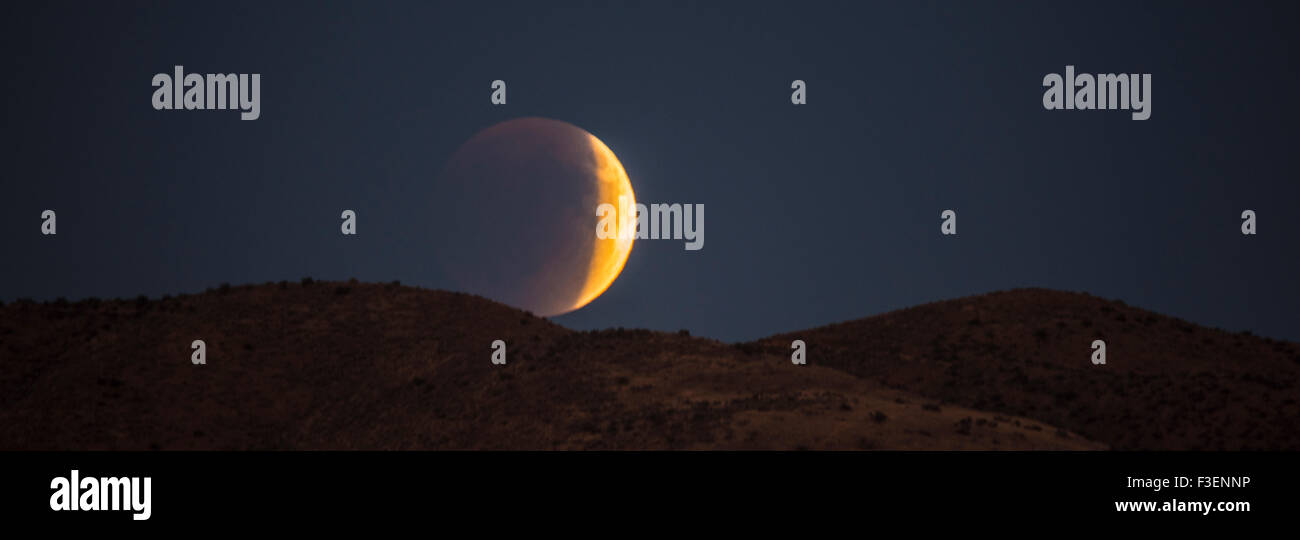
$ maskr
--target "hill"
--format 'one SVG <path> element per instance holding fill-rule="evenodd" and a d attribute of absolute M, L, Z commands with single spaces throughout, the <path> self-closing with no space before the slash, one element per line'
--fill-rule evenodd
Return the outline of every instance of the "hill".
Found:
<path fill-rule="evenodd" d="M 773 354 L 787 349 L 792 338 L 808 342 L 809 363 L 834 368 L 881 384 L 956 405 L 1037 419 L 1076 432 L 1117 449 L 1223 450 L 1300 448 L 1300 409 L 1296 403 L 1300 364 L 1300 344 L 1213 329 L 1085 294 L 1039 289 L 1020 289 L 927 304 L 867 318 L 768 338 L 754 347 Z M 1093 366 L 1091 344 L 1096 338 L 1106 341 L 1107 364 Z"/>
<path fill-rule="evenodd" d="M 810 358 L 809 365 L 792 366 L 787 350 L 774 343 L 731 345 L 683 334 L 619 329 L 581 333 L 477 296 L 384 284 L 334 283 L 304 282 L 216 288 L 202 294 L 152 299 L 8 304 L 0 309 L 0 449 L 106 450 L 127 449 L 1102 449 L 1105 445 L 1039 420 L 1000 412 L 1016 400 L 982 403 L 991 410 L 945 403 L 904 387 L 918 371 L 893 372 L 857 367 L 847 350 Z M 872 320 L 826 331 L 847 347 L 856 338 L 875 335 Z M 492 365 L 490 343 L 499 338 L 508 344 L 507 365 Z M 192 365 L 190 344 L 198 338 L 207 344 L 207 364 Z M 942 392 L 943 386 L 916 384 L 919 389 L 955 402 L 967 396 Z M 1039 416 L 1071 421 L 1071 414 L 1028 409 Z M 810 335 L 811 351 L 831 351 Z M 917 335 L 902 343 L 929 343 L 930 337 Z M 948 370 L 944 357 L 929 365 Z"/>

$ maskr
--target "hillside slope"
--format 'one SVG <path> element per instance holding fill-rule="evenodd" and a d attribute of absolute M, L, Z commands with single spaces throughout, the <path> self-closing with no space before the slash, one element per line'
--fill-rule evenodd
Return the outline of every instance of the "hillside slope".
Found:
<path fill-rule="evenodd" d="M 1038 289 L 1023 289 L 932 303 L 863 319 L 766 338 L 753 348 L 773 354 L 787 350 L 792 339 L 807 341 L 809 363 L 833 368 L 888 386 L 956 405 L 1033 418 L 1069 429 L 1118 449 L 1291 449 L 1300 449 L 1300 390 L 1300 344 L 1217 330 L 1084 294 Z M 1106 341 L 1107 364 L 1093 366 L 1091 344 L 1096 338 Z"/>
<path fill-rule="evenodd" d="M 785 350 L 764 351 L 683 335 L 636 330 L 576 332 L 480 297 L 394 285 L 305 282 L 222 288 L 179 298 L 10 304 L 0 308 L 0 449 L 1041 449 L 1100 449 L 1106 446 L 1036 420 L 943 404 L 823 365 L 793 366 Z M 499 338 L 508 344 L 508 365 L 492 365 L 490 343 Z M 192 365 L 190 344 L 198 338 L 207 344 L 207 365 Z"/>

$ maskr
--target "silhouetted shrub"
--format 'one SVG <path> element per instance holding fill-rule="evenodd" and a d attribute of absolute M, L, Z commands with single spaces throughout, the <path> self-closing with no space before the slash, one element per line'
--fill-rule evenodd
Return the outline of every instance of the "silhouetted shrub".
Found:
<path fill-rule="evenodd" d="M 301 279 L 301 284 L 304 286 L 309 286 L 313 284 L 314 280 L 310 277 L 305 277 Z"/>
<path fill-rule="evenodd" d="M 220 294 L 226 294 L 230 292 L 231 287 L 229 283 L 221 283 L 218 289 Z"/>
<path fill-rule="evenodd" d="M 337 286 L 334 291 L 336 295 L 345 295 L 349 293 L 351 289 L 345 286 Z"/>

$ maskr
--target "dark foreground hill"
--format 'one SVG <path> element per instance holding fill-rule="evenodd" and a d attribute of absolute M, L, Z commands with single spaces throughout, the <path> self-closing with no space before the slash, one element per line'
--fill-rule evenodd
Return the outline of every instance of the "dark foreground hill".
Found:
<path fill-rule="evenodd" d="M 947 403 L 1033 418 L 1074 431 L 1117 449 L 1300 449 L 1300 386 L 1300 344 L 1213 329 L 1089 295 L 1040 289 L 1023 289 L 932 303 L 877 316 L 761 340 L 761 350 L 776 351 L 789 347 L 789 339 L 804 339 L 817 363 Z M 1092 365 L 1093 340 L 1106 341 L 1107 364 Z"/>
<path fill-rule="evenodd" d="M 641 330 L 576 332 L 478 297 L 396 285 L 317 283 L 223 288 L 198 295 L 152 300 L 7 305 L 0 310 L 0 449 L 369 449 L 480 448 L 503 449 L 649 449 L 944 448 L 1089 449 L 1103 446 L 1037 421 L 946 406 L 824 366 L 792 366 L 786 354 L 758 354 L 711 340 Z M 508 343 L 507 365 L 492 365 L 490 343 L 498 338 Z M 207 365 L 192 365 L 190 344 L 197 338 L 207 343 Z"/>
<path fill-rule="evenodd" d="M 960 449 L 1297 448 L 1295 386 L 1299 349 L 1293 344 L 1215 331 L 1083 295 L 1036 290 L 1016 291 L 939 303 L 747 344 L 731 345 L 685 335 L 638 330 L 572 331 L 523 312 L 473 296 L 392 285 L 317 282 L 234 287 L 160 300 L 15 303 L 0 307 L 0 449 Z M 1088 360 L 1094 333 L 1110 344 L 1109 364 L 1095 367 Z M 797 338 L 809 343 L 809 365 L 793 366 L 789 359 L 789 340 Z M 491 364 L 491 342 L 500 338 L 508 344 L 507 365 Z M 190 343 L 197 338 L 207 343 L 207 365 L 192 365 Z"/>

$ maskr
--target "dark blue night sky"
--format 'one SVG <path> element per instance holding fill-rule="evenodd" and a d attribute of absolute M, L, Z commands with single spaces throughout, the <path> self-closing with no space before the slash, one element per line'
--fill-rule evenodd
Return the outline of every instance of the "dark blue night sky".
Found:
<path fill-rule="evenodd" d="M 7 3 L 2 8 L 5 71 L 3 178 L 0 199 L 0 300 L 154 296 L 202 291 L 210 286 L 300 279 L 387 281 L 447 289 L 431 229 L 434 214 L 457 201 L 432 200 L 438 173 L 456 147 L 482 128 L 513 117 L 542 116 L 571 122 L 595 134 L 618 153 L 642 202 L 703 203 L 707 208 L 705 249 L 688 253 L 679 241 L 638 241 L 622 276 L 593 304 L 555 320 L 571 328 L 646 327 L 739 341 L 964 295 L 1027 286 L 1083 291 L 1211 326 L 1297 340 L 1300 299 L 1300 186 L 1297 182 L 1297 7 L 1295 3 L 973 2 L 643 2 L 300 3 L 280 2 Z M 241 122 L 233 111 L 155 111 L 150 78 L 179 64 L 200 73 L 261 73 L 261 119 Z M 1048 111 L 1042 107 L 1042 78 L 1070 66 L 1087 73 L 1151 73 L 1152 119 L 1134 122 L 1127 111 Z M 359 236 L 339 235 L 339 212 L 357 210 Z M 489 84 L 497 78 L 509 83 L 509 105 L 493 107 Z M 41 236 L 39 215 L 46 208 L 58 211 L 58 235 Z M 958 211 L 958 236 L 938 234 L 943 209 Z M 1258 212 L 1258 235 L 1239 234 L 1242 209 Z M 793 79 L 808 81 L 808 105 L 789 103 Z"/>

